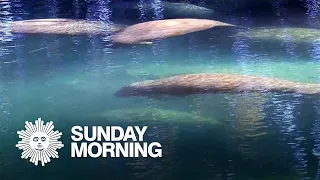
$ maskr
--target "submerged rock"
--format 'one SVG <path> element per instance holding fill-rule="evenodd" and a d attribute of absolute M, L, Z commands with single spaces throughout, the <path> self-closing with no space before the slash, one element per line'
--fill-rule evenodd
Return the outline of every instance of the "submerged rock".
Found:
<path fill-rule="evenodd" d="M 69 19 L 34 19 L 32 20 L 28 20 L 16 21 L 12 22 L 11 27 L 11 31 L 14 33 L 19 33 L 42 34 L 57 34 L 76 35 L 80 35 L 84 34 L 95 35 L 101 34 L 112 33 L 118 31 L 124 27 L 123 25 L 111 25 L 96 21 L 79 20 Z"/>
<path fill-rule="evenodd" d="M 112 36 L 112 40 L 117 43 L 128 44 L 142 43 L 147 41 L 182 35 L 203 30 L 209 29 L 214 27 L 223 26 L 234 26 L 234 25 L 221 22 L 212 20 L 200 19 L 170 19 L 168 20 L 160 20 L 152 21 L 141 23 L 127 27 L 122 30 L 116 34 Z"/>
<path fill-rule="evenodd" d="M 154 12 L 154 8 L 158 8 L 162 16 L 165 18 L 209 18 L 213 16 L 214 12 L 213 10 L 205 7 L 199 6 L 193 4 L 181 2 L 182 3 L 167 2 L 163 1 L 158 4 L 146 3 L 142 3 L 140 4 L 132 2 L 124 3 L 115 3 L 110 7 L 115 11 L 125 9 L 129 10 L 134 11 L 135 14 L 140 14 L 142 10 L 145 16 L 153 16 Z"/>
<path fill-rule="evenodd" d="M 242 31 L 236 34 L 235 37 L 242 37 L 254 40 L 264 40 L 271 41 L 269 40 L 280 41 L 287 41 L 289 37 L 290 41 L 300 43 L 308 43 L 318 39 L 320 40 L 320 30 L 307 28 L 254 28 L 246 31 Z"/>
<path fill-rule="evenodd" d="M 152 80 L 134 83 L 128 86 L 122 88 L 116 92 L 115 96 L 143 96 L 164 94 L 180 96 L 193 94 L 206 93 L 230 93 L 253 92 L 270 92 L 291 93 L 314 94 L 320 94 L 320 84 L 313 84 L 293 82 L 274 78 L 242 75 L 224 74 L 191 74 L 187 75 L 175 76 L 157 80 Z"/>
<path fill-rule="evenodd" d="M 149 109 L 150 108 L 143 109 L 145 108 L 135 108 L 131 109 L 124 109 L 112 110 L 102 113 L 101 117 L 109 119 L 112 121 L 122 121 L 131 122 L 129 121 L 136 122 L 156 122 L 154 121 L 161 122 L 203 122 L 216 123 L 216 121 L 210 118 L 203 117 L 198 115 L 186 112 L 181 111 L 169 110 L 153 108 Z"/>

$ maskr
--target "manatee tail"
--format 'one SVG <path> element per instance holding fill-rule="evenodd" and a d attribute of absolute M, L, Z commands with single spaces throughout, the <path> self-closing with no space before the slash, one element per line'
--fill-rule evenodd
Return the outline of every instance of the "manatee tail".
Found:
<path fill-rule="evenodd" d="M 238 25 L 234 25 L 234 27 L 241 28 L 242 31 L 242 29 L 245 30 L 249 30 L 253 29 L 250 27 L 240 26 Z M 227 37 L 232 38 L 236 37 L 236 34 L 234 34 Z M 240 30 L 240 32 L 241 32 L 241 31 Z"/>

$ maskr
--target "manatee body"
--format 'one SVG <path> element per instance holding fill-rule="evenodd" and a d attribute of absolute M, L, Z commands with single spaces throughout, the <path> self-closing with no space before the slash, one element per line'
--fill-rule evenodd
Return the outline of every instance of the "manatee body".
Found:
<path fill-rule="evenodd" d="M 120 31 L 112 36 L 112 40 L 116 43 L 127 44 L 134 44 L 148 41 L 153 40 L 176 36 L 183 35 L 190 33 L 208 29 L 215 27 L 222 26 L 234 26 L 234 25 L 212 20 L 202 19 L 170 19 L 166 20 L 158 20 L 141 23 L 130 26 Z"/>
<path fill-rule="evenodd" d="M 254 40 L 262 40 L 271 41 L 269 40 L 278 41 L 286 41 L 289 37 L 291 42 L 292 41 L 298 43 L 308 43 L 320 38 L 320 30 L 316 29 L 306 28 L 268 28 L 264 27 L 266 28 L 256 28 L 250 29 L 246 31 L 242 31 L 234 35 L 235 37 L 239 37 L 246 38 Z"/>
<path fill-rule="evenodd" d="M 212 118 L 200 116 L 192 113 L 181 111 L 164 109 L 152 108 L 135 108 L 131 109 L 125 109 L 109 110 L 105 112 L 104 112 L 100 115 L 95 114 L 93 117 L 95 118 L 100 117 L 98 118 L 103 118 L 118 122 L 119 122 L 123 121 L 132 123 L 133 122 L 157 122 L 186 123 L 191 122 L 189 123 L 205 122 L 214 124 L 218 123 L 216 122 L 218 121 Z"/>
<path fill-rule="evenodd" d="M 161 3 L 163 10 L 164 16 L 168 18 L 181 18 L 185 17 L 192 18 L 209 18 L 213 16 L 214 12 L 212 9 L 209 9 L 205 7 L 203 7 L 188 3 L 179 3 L 167 2 L 163 2 Z"/>
<path fill-rule="evenodd" d="M 146 3 L 141 3 L 129 2 L 125 3 L 123 2 L 119 3 L 119 2 L 112 4 L 111 7 L 113 11 L 117 11 L 125 9 L 134 14 L 139 16 L 140 16 L 142 12 L 145 16 L 150 17 L 154 16 L 155 12 L 154 13 L 155 9 L 159 9 L 158 10 L 164 18 L 209 18 L 213 16 L 214 12 L 212 9 L 210 9 L 192 4 L 188 3 L 179 3 L 167 2 L 163 1 L 158 4 Z"/>
<path fill-rule="evenodd" d="M 34 19 L 32 20 L 28 20 L 16 21 L 12 22 L 11 27 L 11 31 L 14 33 L 19 33 L 42 34 L 54 34 L 77 35 L 81 35 L 85 34 L 94 35 L 102 34 L 111 33 L 118 31 L 124 27 L 120 25 L 111 25 L 96 21 L 79 20 L 69 19 Z"/>
<path fill-rule="evenodd" d="M 253 92 L 271 92 L 290 93 L 313 94 L 320 94 L 320 84 L 307 84 L 294 82 L 273 78 L 243 75 L 223 74 L 191 74 L 187 75 L 175 76 L 157 80 L 150 80 L 142 82 L 138 82 L 122 88 L 116 92 L 115 96 L 143 96 L 164 94 L 171 95 L 182 96 L 201 93 L 230 93 Z"/>

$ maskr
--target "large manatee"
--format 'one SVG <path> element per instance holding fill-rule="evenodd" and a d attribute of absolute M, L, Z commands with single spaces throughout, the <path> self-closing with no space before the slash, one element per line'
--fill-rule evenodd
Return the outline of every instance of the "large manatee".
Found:
<path fill-rule="evenodd" d="M 56 34 L 77 35 L 86 34 L 95 35 L 115 32 L 119 30 L 125 26 L 119 25 L 111 25 L 96 21 L 79 20 L 69 19 L 34 19 L 32 20 L 28 20 L 16 21 L 12 22 L 11 27 L 11 31 L 14 33 L 19 33 L 42 34 Z"/>
<path fill-rule="evenodd" d="M 153 4 L 150 2 L 143 3 L 129 2 L 126 3 L 122 2 L 121 3 L 117 2 L 112 4 L 111 7 L 114 11 L 117 11 L 125 9 L 130 10 L 135 14 L 139 14 L 143 13 L 147 16 L 151 16 L 155 14 L 155 9 L 158 9 L 165 19 L 166 18 L 209 18 L 213 16 L 214 12 L 213 10 L 205 7 L 199 6 L 193 4 L 181 2 L 177 3 L 172 2 L 168 2 L 162 1 L 163 2 Z"/>
<path fill-rule="evenodd" d="M 191 74 L 187 75 L 182 75 L 156 80 L 150 80 L 142 82 L 138 82 L 122 88 L 116 92 L 115 96 L 143 96 L 163 94 L 181 96 L 200 93 L 230 93 L 253 92 L 271 92 L 290 93 L 313 94 L 320 94 L 320 84 L 310 84 L 294 82 L 274 78 L 231 74 Z"/>
<path fill-rule="evenodd" d="M 141 23 L 130 26 L 120 31 L 112 36 L 112 40 L 117 43 L 127 44 L 131 44 L 140 43 L 152 40 L 161 39 L 169 37 L 177 36 L 208 29 L 219 26 L 234 26 L 234 25 L 222 22 L 212 20 L 202 19 L 170 19 L 166 20 L 158 20 Z"/>

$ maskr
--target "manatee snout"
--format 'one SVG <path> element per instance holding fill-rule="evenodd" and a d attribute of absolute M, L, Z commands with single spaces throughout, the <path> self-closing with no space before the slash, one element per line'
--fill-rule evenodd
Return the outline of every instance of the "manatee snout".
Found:
<path fill-rule="evenodd" d="M 132 95 L 132 93 L 129 87 L 122 87 L 122 88 L 115 92 L 114 95 L 114 96 L 119 97 L 127 97 Z"/>
<path fill-rule="evenodd" d="M 127 86 L 123 87 L 113 94 L 117 97 L 123 97 L 138 96 L 144 94 L 144 93 L 147 94 L 150 90 L 147 89 L 149 88 L 143 88 L 143 90 L 140 88 L 130 86 Z"/>

